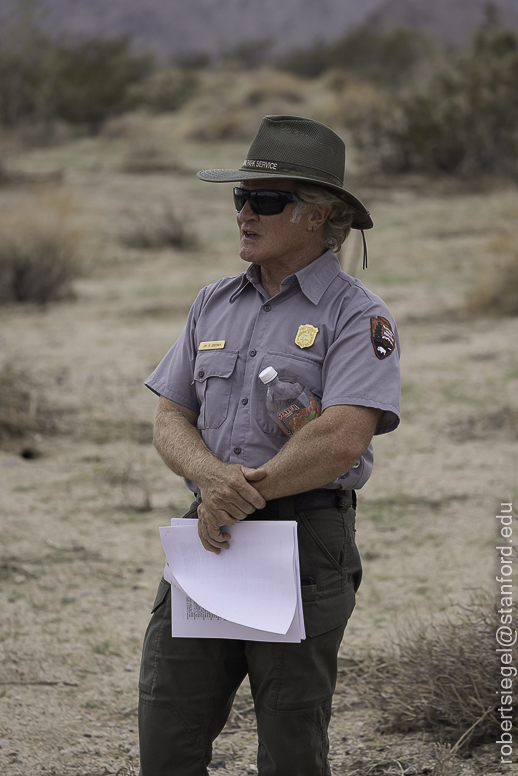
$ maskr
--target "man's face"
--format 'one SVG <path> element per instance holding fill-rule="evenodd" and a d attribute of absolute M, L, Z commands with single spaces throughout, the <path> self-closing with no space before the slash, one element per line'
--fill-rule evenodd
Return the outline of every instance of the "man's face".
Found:
<path fill-rule="evenodd" d="M 237 215 L 237 222 L 240 232 L 240 256 L 243 260 L 262 266 L 266 266 L 274 264 L 289 264 L 300 255 L 302 250 L 306 247 L 309 234 L 307 227 L 307 219 L 303 217 L 298 223 L 293 223 L 291 220 L 296 203 L 288 203 L 281 214 L 262 216 L 254 213 L 248 201 Z M 248 180 L 240 184 L 241 188 L 250 190 L 257 189 L 276 190 L 294 192 L 296 183 L 292 180 L 279 179 L 265 180 L 260 180 Z"/>

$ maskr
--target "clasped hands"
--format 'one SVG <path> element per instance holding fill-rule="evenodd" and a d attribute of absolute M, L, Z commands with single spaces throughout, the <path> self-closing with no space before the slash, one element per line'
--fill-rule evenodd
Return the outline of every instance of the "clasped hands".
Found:
<path fill-rule="evenodd" d="M 200 539 L 205 549 L 216 554 L 220 553 L 221 549 L 229 549 L 230 534 L 220 530 L 223 526 L 235 524 L 255 511 L 264 507 L 266 502 L 252 483 L 262 481 L 267 473 L 264 469 L 252 469 L 244 466 L 232 464 L 219 463 L 203 480 L 199 485 L 201 492 L 202 503 L 198 506 L 198 531 Z"/>

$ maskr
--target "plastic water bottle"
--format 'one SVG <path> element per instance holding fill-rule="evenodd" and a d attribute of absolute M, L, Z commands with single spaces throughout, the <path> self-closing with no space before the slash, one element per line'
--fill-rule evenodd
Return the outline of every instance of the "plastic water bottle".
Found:
<path fill-rule="evenodd" d="M 258 376 L 267 387 L 266 406 L 270 416 L 286 435 L 292 437 L 296 431 L 321 414 L 321 405 L 295 378 L 287 377 L 280 379 L 276 370 L 272 367 L 266 367 Z"/>

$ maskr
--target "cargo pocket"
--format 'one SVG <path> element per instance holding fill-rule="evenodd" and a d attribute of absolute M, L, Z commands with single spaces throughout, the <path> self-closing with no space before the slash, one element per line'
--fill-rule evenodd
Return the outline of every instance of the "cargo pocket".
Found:
<path fill-rule="evenodd" d="M 361 572 L 361 563 L 354 539 L 354 510 L 350 508 L 343 511 L 336 509 L 316 510 L 298 514 L 298 530 L 301 577 L 301 588 L 306 634 L 311 637 L 318 635 L 345 624 L 349 618 L 355 605 L 355 589 L 359 583 Z"/>
<path fill-rule="evenodd" d="M 200 410 L 197 425 L 201 429 L 219 428 L 227 417 L 231 391 L 231 383 L 230 379 L 235 369 L 238 355 L 237 351 L 220 351 L 216 350 L 199 353 L 196 357 L 193 382 L 200 406 Z"/>
<path fill-rule="evenodd" d="M 152 609 L 152 616 L 147 628 L 144 640 L 141 662 L 139 680 L 139 688 L 143 693 L 151 694 L 153 688 L 157 659 L 157 652 L 161 633 L 163 628 L 170 624 L 170 618 L 167 616 L 170 610 L 169 602 L 170 589 L 170 585 L 166 580 L 161 579 Z"/>

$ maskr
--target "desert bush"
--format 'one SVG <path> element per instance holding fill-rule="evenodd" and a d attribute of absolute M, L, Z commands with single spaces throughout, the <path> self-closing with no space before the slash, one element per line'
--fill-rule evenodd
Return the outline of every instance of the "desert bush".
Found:
<path fill-rule="evenodd" d="M 196 249 L 198 242 L 196 236 L 191 230 L 185 219 L 177 216 L 170 204 L 164 204 L 159 211 L 150 211 L 132 216 L 132 226 L 121 234 L 121 243 L 127 247 L 141 249 L 153 249 L 171 247 L 181 251 L 186 251 Z"/>
<path fill-rule="evenodd" d="M 415 84 L 396 102 L 388 97 L 367 117 L 356 138 L 357 145 L 382 168 L 390 172 L 420 171 L 470 175 L 482 172 L 518 175 L 518 33 L 485 27 L 477 33 L 465 51 L 452 57 L 421 84 Z"/>
<path fill-rule="evenodd" d="M 489 247 L 496 256 L 496 260 L 469 291 L 467 297 L 466 306 L 469 313 L 476 316 L 485 315 L 495 317 L 518 316 L 518 237 L 514 235 L 503 235 L 492 241 Z"/>
<path fill-rule="evenodd" d="M 130 50 L 129 39 L 125 37 L 105 40 L 93 38 L 80 41 L 72 44 L 56 46 L 55 57 L 55 80 L 50 95 L 51 112 L 54 116 L 65 121 L 86 126 L 93 132 L 98 131 L 104 121 L 110 117 L 119 114 L 131 104 L 130 87 L 142 80 L 151 71 L 152 61 L 148 55 L 135 56 Z"/>
<path fill-rule="evenodd" d="M 269 56 L 273 41 L 269 39 L 258 39 L 254 41 L 248 41 L 245 43 L 237 45 L 222 55 L 222 60 L 225 66 L 243 69 L 254 69 L 264 64 Z"/>
<path fill-rule="evenodd" d="M 41 387 L 27 371 L 8 363 L 0 366 L 0 446 L 8 445 L 12 440 L 22 440 L 35 435 L 53 432 L 56 428 L 55 418 Z"/>
<path fill-rule="evenodd" d="M 0 225 L 0 304 L 32 302 L 41 305 L 64 298 L 72 298 L 72 281 L 81 274 L 79 255 L 79 233 L 68 224 L 66 215 L 68 206 L 67 199 L 58 199 L 49 203 L 38 203 L 39 207 L 33 210 L 29 208 L 24 215 L 10 221 L 5 219 Z"/>
<path fill-rule="evenodd" d="M 363 690 L 371 705 L 382 710 L 390 718 L 384 728 L 391 730 L 431 730 L 444 741 L 456 741 L 456 750 L 489 740 L 495 740 L 501 725 L 496 710 L 500 701 L 496 692 L 499 686 L 499 656 L 496 652 L 495 633 L 501 619 L 490 597 L 480 597 L 469 605 L 460 608 L 457 617 L 451 616 L 439 623 L 419 624 L 409 628 L 400 636 L 393 653 L 373 661 L 372 669 L 364 676 Z M 515 644 L 513 658 L 514 664 L 518 659 L 518 648 Z"/>
<path fill-rule="evenodd" d="M 34 10 L 25 3 L 18 12 L 3 18 L 0 27 L 0 122 L 6 126 L 14 126 L 23 121 L 37 116 L 41 118 L 47 115 L 48 90 L 52 82 L 54 65 L 51 40 L 40 30 Z"/>
<path fill-rule="evenodd" d="M 199 84 L 199 77 L 195 71 L 189 68 L 169 67 L 157 70 L 141 83 L 130 89 L 128 97 L 136 103 L 145 107 L 155 113 L 169 112 L 178 110 L 195 94 Z"/>
<path fill-rule="evenodd" d="M 154 65 L 150 55 L 136 55 L 131 51 L 128 37 L 108 39 L 89 38 L 66 42 L 55 42 L 42 30 L 36 5 L 32 3 L 23 3 L 10 17 L 3 21 L 0 31 L 0 123 L 9 126 L 17 126 L 21 123 L 34 120 L 43 121 L 61 120 L 83 126 L 91 131 L 97 131 L 105 119 L 118 114 L 128 106 L 130 87 L 148 76 Z"/>
<path fill-rule="evenodd" d="M 329 43 L 318 42 L 307 50 L 299 49 L 279 59 L 278 66 L 304 77 L 318 77 L 328 70 L 339 69 L 358 75 L 363 79 L 381 82 L 391 87 L 398 85 L 402 79 L 408 80 L 414 67 L 425 57 L 432 55 L 433 49 L 431 41 L 419 31 L 405 28 L 396 28 L 382 33 L 363 26 L 352 30 L 345 35 Z"/>

